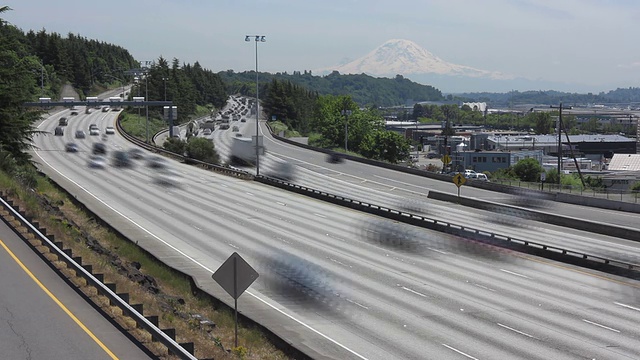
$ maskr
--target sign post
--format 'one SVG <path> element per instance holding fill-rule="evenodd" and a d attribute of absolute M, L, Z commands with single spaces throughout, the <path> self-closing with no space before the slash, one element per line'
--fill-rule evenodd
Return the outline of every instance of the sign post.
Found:
<path fill-rule="evenodd" d="M 457 173 L 457 174 L 453 176 L 452 180 L 457 187 L 458 199 L 459 202 L 460 194 L 460 190 L 461 186 L 465 184 L 466 180 L 466 179 L 461 173 Z"/>
<path fill-rule="evenodd" d="M 235 251 L 216 271 L 211 277 L 230 295 L 234 298 L 235 322 L 235 347 L 238 347 L 238 331 L 237 327 L 238 323 L 237 318 L 238 313 L 237 308 L 237 300 L 244 291 L 258 278 L 259 274 Z"/>
<path fill-rule="evenodd" d="M 542 172 L 540 175 L 541 187 L 541 191 L 544 191 L 544 184 L 546 180 L 546 173 Z"/>

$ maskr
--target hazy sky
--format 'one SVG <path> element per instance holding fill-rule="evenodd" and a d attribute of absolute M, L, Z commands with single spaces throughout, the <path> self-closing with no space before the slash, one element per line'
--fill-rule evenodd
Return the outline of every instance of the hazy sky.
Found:
<path fill-rule="evenodd" d="M 203 66 L 215 71 L 228 70 L 243 71 L 255 68 L 255 44 L 243 41 L 246 34 L 265 34 L 267 42 L 258 44 L 260 70 L 269 72 L 320 69 L 361 57 L 389 39 L 410 39 L 448 62 L 534 79 L 585 84 L 592 91 L 604 91 L 618 87 L 640 86 L 640 0 L 323 0 L 319 1 L 291 0 L 117 0 L 103 1 L 39 0 L 0 0 L 0 5 L 8 5 L 14 10 L 3 14 L 4 19 L 26 31 L 44 29 L 65 35 L 70 32 L 124 46 L 139 60 L 154 60 L 161 55 L 169 59 L 176 57 L 185 62 L 199 61 Z"/>

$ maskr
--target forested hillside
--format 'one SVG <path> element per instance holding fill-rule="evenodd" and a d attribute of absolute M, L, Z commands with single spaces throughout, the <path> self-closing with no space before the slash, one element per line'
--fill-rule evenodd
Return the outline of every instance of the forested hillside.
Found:
<path fill-rule="evenodd" d="M 260 72 L 259 76 L 262 92 L 273 79 L 298 85 L 321 95 L 350 95 L 353 100 L 361 106 L 374 107 L 404 105 L 408 100 L 419 101 L 437 101 L 443 99 L 442 93 L 434 87 L 413 82 L 399 75 L 392 79 L 388 78 L 375 78 L 365 74 L 353 75 L 342 75 L 335 71 L 327 76 L 315 76 L 310 72 L 305 71 L 291 74 L 283 73 L 270 74 Z M 229 69 L 228 71 L 218 73 L 226 84 L 229 93 L 238 93 L 249 96 L 255 96 L 255 71 L 237 73 Z"/>
<path fill-rule="evenodd" d="M 20 29 L 10 24 L 0 23 L 0 36 L 17 46 L 27 55 L 31 55 L 32 71 L 39 84 L 44 87 L 45 96 L 56 97 L 62 84 L 68 82 L 86 95 L 91 91 L 92 87 L 118 82 L 125 77 L 123 71 L 137 66 L 134 58 L 127 50 L 119 46 L 95 40 L 91 40 L 71 33 L 64 37 L 57 33 L 47 33 L 44 29 L 37 32 L 31 30 L 25 33 Z"/>
<path fill-rule="evenodd" d="M 640 103 L 640 88 L 631 88 L 620 88 L 606 92 L 601 92 L 597 94 L 589 93 L 585 94 L 561 92 L 552 90 L 546 91 L 526 91 L 524 92 L 514 91 L 506 93 L 468 93 L 458 94 L 457 97 L 470 101 L 482 101 L 490 103 L 494 106 L 505 106 L 523 104 L 544 104 L 548 105 L 555 104 L 562 102 L 566 104 L 575 106 L 593 104 L 617 104 Z"/>
<path fill-rule="evenodd" d="M 178 108 L 178 123 L 184 123 L 189 116 L 195 114 L 198 106 L 212 108 L 222 108 L 226 102 L 228 97 L 223 83 L 219 76 L 210 70 L 203 68 L 197 61 L 193 64 L 181 64 L 175 57 L 170 64 L 161 56 L 157 61 L 152 64 L 147 75 L 147 82 L 139 82 L 133 90 L 134 94 L 139 91 L 143 97 L 148 88 L 148 97 L 152 100 L 171 100 Z M 153 116 L 160 116 L 158 109 L 150 109 Z"/>

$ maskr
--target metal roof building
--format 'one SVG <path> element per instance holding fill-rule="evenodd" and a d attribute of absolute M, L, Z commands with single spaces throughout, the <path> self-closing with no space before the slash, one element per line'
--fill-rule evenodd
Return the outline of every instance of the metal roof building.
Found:
<path fill-rule="evenodd" d="M 610 161 L 608 165 L 608 171 L 640 171 L 640 154 L 614 154 Z"/>

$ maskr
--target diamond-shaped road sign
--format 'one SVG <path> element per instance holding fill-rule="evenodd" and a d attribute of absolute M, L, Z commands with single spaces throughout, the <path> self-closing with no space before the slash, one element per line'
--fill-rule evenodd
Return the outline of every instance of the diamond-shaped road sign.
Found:
<path fill-rule="evenodd" d="M 259 274 L 235 251 L 216 271 L 211 277 L 230 295 L 237 300 L 242 293 L 258 278 Z"/>
<path fill-rule="evenodd" d="M 459 189 L 460 187 L 460 186 L 464 185 L 466 181 L 466 179 L 462 174 L 458 173 L 457 174 L 453 176 L 452 180 L 456 185 Z"/>

